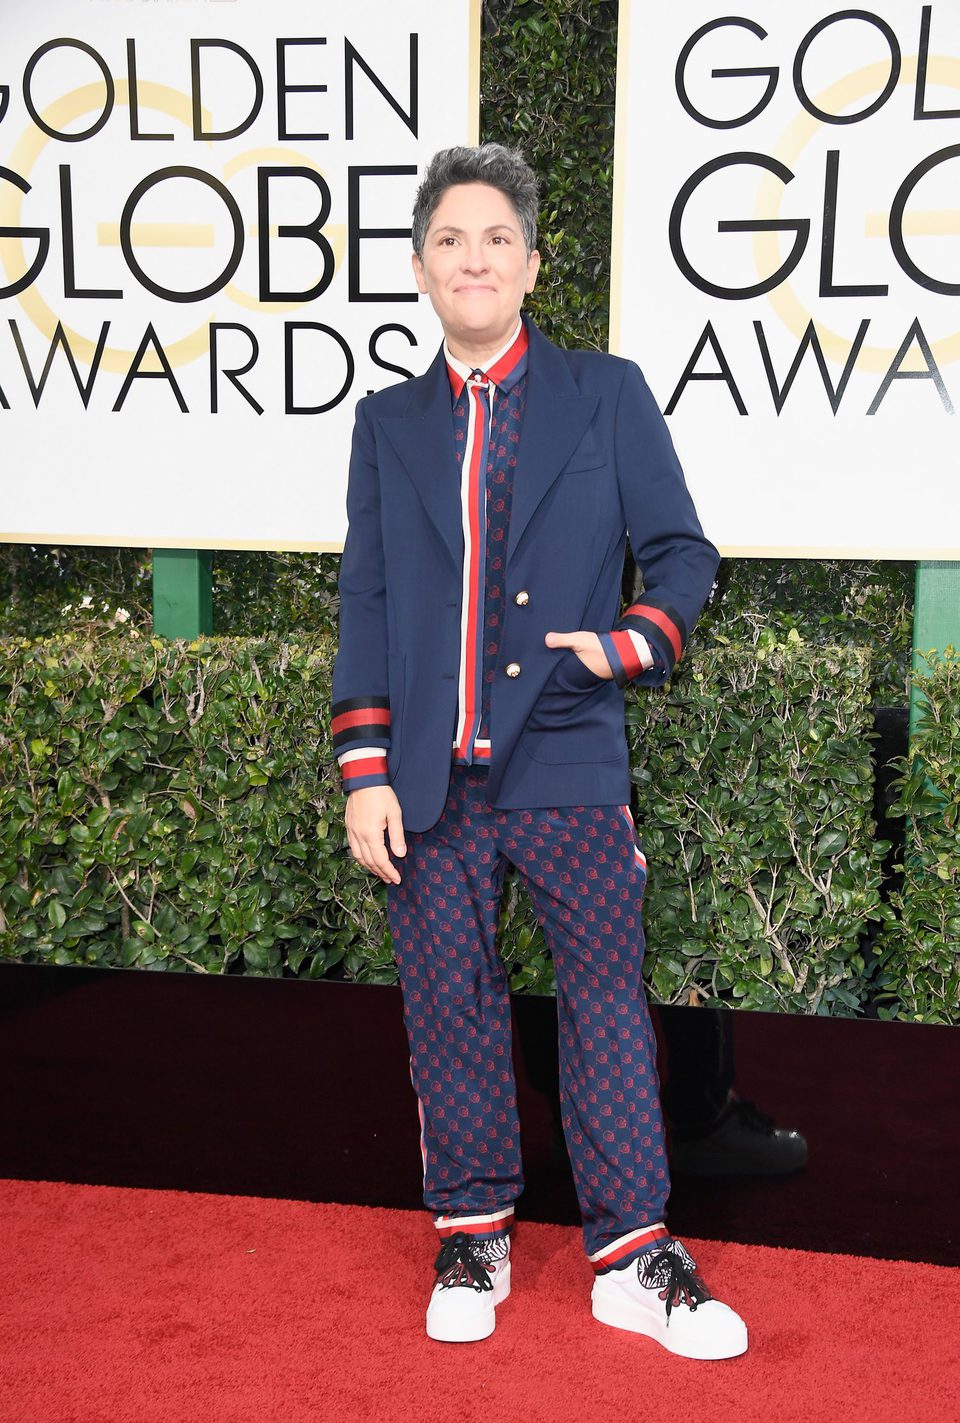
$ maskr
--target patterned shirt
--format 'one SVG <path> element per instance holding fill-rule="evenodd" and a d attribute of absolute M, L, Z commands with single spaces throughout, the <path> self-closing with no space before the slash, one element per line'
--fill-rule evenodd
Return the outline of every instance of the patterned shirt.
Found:
<path fill-rule="evenodd" d="M 444 347 L 453 401 L 455 456 L 460 472 L 462 523 L 464 539 L 457 722 L 452 748 L 455 763 L 490 762 L 490 689 L 496 673 L 505 604 L 505 564 L 517 453 L 526 399 L 528 334 L 520 321 L 509 343 L 488 364 L 485 373 L 458 360 Z"/>

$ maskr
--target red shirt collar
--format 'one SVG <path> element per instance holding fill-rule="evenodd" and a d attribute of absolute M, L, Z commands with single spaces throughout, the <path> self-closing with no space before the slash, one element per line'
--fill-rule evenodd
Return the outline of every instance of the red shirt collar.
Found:
<path fill-rule="evenodd" d="M 508 346 L 495 356 L 485 375 L 490 382 L 501 389 L 509 389 L 514 382 L 513 376 L 519 377 L 522 372 L 518 369 L 526 356 L 529 344 L 529 339 L 526 326 L 521 319 L 519 330 Z M 458 361 L 459 370 L 452 364 L 449 351 L 446 355 L 447 372 L 452 392 L 454 403 L 459 400 L 471 368 L 466 367 L 465 363 Z"/>

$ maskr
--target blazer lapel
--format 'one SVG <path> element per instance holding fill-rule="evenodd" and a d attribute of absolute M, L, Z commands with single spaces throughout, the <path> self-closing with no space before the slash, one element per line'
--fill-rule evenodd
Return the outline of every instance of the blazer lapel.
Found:
<path fill-rule="evenodd" d="M 585 432 L 597 409 L 597 398 L 581 396 L 562 352 L 545 338 L 528 319 L 530 343 L 527 399 L 517 457 L 517 468 L 509 530 L 507 560 L 509 564 L 531 519 Z"/>
<path fill-rule="evenodd" d="M 598 404 L 597 398 L 581 396 L 562 352 L 550 342 L 527 320 L 530 342 L 527 400 L 518 452 L 518 470 L 510 519 L 507 558 L 509 564 L 529 523 L 592 420 Z M 463 553 L 459 471 L 455 461 L 451 395 L 442 346 L 426 374 L 410 383 L 411 400 L 404 416 L 381 419 L 380 423 L 444 543 L 457 570 L 461 572 Z"/>
<path fill-rule="evenodd" d="M 442 347 L 424 376 L 410 382 L 411 398 L 406 416 L 385 418 L 379 422 L 419 495 L 428 515 L 436 527 L 457 570 L 462 566 L 462 537 L 459 474 L 454 454 L 454 438 L 451 394 Z"/>

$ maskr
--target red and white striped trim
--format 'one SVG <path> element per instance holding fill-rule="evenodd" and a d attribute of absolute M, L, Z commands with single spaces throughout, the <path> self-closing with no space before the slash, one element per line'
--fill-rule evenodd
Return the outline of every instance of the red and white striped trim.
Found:
<path fill-rule="evenodd" d="M 343 753 L 338 758 L 343 784 L 347 787 L 368 776 L 386 776 L 388 772 L 387 753 L 382 747 L 360 748 Z"/>
<path fill-rule="evenodd" d="M 485 509 L 481 491 L 485 488 L 484 454 L 488 446 L 490 421 L 492 414 L 492 393 L 487 381 L 479 382 L 471 376 L 467 381 L 469 392 L 468 421 L 461 484 L 461 513 L 464 544 L 462 583 L 458 717 L 454 741 L 457 755 L 465 757 L 478 722 L 481 675 L 483 566 L 485 557 Z M 481 397 L 481 389 L 487 392 L 486 402 Z"/>
<path fill-rule="evenodd" d="M 662 1239 L 671 1239 L 671 1233 L 662 1222 L 655 1225 L 638 1229 L 620 1237 L 588 1258 L 595 1273 L 601 1273 L 613 1267 L 619 1262 L 636 1253 L 644 1247 Z"/>
<path fill-rule="evenodd" d="M 660 629 L 666 636 L 672 649 L 675 660 L 680 660 L 683 648 L 683 633 L 674 620 L 664 611 L 650 603 L 639 603 L 629 606 L 622 617 L 632 616 L 646 619 Z"/>
<path fill-rule="evenodd" d="M 472 759 L 474 763 L 489 763 L 491 759 L 491 739 L 475 738 L 473 745 L 473 754 Z M 457 743 L 453 743 L 453 760 L 455 764 L 469 764 L 464 756 L 458 751 Z"/>
<path fill-rule="evenodd" d="M 648 670 L 654 666 L 654 659 L 647 640 L 644 635 L 632 629 L 628 629 L 627 634 L 633 643 L 640 666 L 642 670 Z"/>
<path fill-rule="evenodd" d="M 635 824 L 629 806 L 625 805 L 621 807 L 631 829 L 633 840 L 633 844 L 634 854 L 637 862 L 646 872 L 647 866 L 646 858 L 637 841 Z"/>
<path fill-rule="evenodd" d="M 530 344 L 527 331 L 520 318 L 510 340 L 492 359 L 481 381 L 473 376 L 473 370 L 444 347 L 448 376 L 455 400 L 459 400 L 466 386 L 468 394 L 468 419 L 461 475 L 461 520 L 464 542 L 458 692 L 458 716 L 452 747 L 454 761 L 490 761 L 490 741 L 474 737 L 480 726 L 483 664 L 483 595 L 486 553 L 485 453 L 488 449 L 494 402 L 500 382 L 506 380 L 518 366 Z M 486 402 L 480 395 L 486 391 Z"/>
<path fill-rule="evenodd" d="M 435 1218 L 434 1223 L 441 1237 L 446 1238 L 458 1232 L 478 1237 L 486 1237 L 502 1234 L 513 1226 L 514 1218 L 514 1209 L 512 1205 L 492 1213 L 458 1216 L 440 1216 Z"/>
<path fill-rule="evenodd" d="M 417 1096 L 418 1113 L 420 1128 L 420 1146 L 423 1170 L 423 1181 L 424 1187 L 426 1182 L 427 1160 L 425 1141 L 425 1120 L 422 1103 L 416 1091 L 413 1069 L 412 1053 L 409 1058 L 409 1067 L 411 1083 Z"/>

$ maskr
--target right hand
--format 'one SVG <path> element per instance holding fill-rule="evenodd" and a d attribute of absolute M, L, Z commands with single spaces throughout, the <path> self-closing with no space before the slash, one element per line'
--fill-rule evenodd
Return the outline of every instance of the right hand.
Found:
<path fill-rule="evenodd" d="M 385 832 L 393 855 L 403 857 L 406 851 L 400 802 L 391 786 L 372 786 L 353 791 L 347 797 L 345 826 L 351 851 L 356 861 L 379 876 L 386 883 L 400 884 L 401 876 L 389 858 Z"/>

